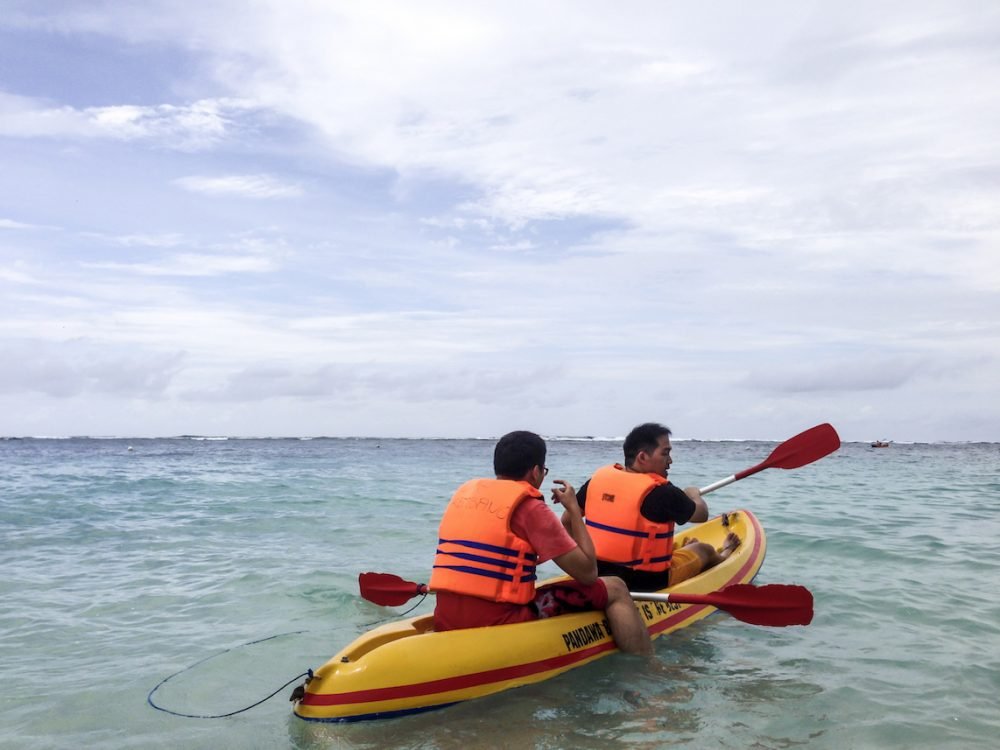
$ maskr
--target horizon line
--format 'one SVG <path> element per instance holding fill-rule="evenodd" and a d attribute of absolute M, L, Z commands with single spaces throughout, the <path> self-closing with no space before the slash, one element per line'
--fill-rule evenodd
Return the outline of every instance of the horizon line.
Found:
<path fill-rule="evenodd" d="M 103 435 L 16 435 L 0 436 L 0 441 L 37 440 L 118 440 L 122 441 L 159 440 L 185 440 L 215 442 L 234 440 L 295 440 L 300 441 L 323 440 L 397 440 L 416 441 L 420 440 L 435 441 L 461 440 L 466 441 L 495 441 L 501 436 L 467 436 L 463 437 L 433 436 L 324 435 L 239 435 L 179 434 L 175 435 L 141 436 Z M 542 435 L 544 440 L 554 442 L 624 442 L 624 436 L 560 435 Z M 996 440 L 888 440 L 879 440 L 897 445 L 968 444 L 998 444 Z M 760 438 L 692 438 L 671 436 L 672 442 L 768 442 L 779 443 L 786 439 Z M 845 444 L 873 444 L 876 440 L 841 440 Z"/>

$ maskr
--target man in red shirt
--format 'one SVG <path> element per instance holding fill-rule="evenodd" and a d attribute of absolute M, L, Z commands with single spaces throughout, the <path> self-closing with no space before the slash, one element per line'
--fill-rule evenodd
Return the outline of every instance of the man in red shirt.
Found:
<path fill-rule="evenodd" d="M 440 631 L 521 622 L 577 611 L 605 610 L 617 647 L 626 653 L 650 654 L 650 637 L 622 580 L 616 577 L 598 577 L 595 551 L 581 513 L 574 488 L 563 480 L 555 480 L 551 498 L 565 508 L 562 521 L 548 508 L 539 489 L 549 469 L 545 468 L 546 446 L 542 438 L 531 432 L 515 431 L 500 438 L 493 453 L 496 478 L 467 481 L 454 495 L 442 519 L 430 588 L 436 591 L 435 629 Z M 535 566 L 551 559 L 574 580 L 535 589 Z"/>

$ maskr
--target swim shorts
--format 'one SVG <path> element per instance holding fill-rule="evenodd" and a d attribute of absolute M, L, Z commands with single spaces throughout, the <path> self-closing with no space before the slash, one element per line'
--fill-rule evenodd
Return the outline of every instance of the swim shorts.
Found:
<path fill-rule="evenodd" d="M 600 578 L 588 585 L 573 581 L 559 582 L 536 589 L 533 605 L 538 614 L 539 619 L 575 612 L 602 610 L 606 609 L 608 601 L 607 587 Z"/>
<path fill-rule="evenodd" d="M 701 572 L 701 560 L 699 556 L 691 550 L 682 547 L 673 551 L 672 557 L 669 570 L 669 585 L 672 586 L 680 582 L 693 577 Z"/>

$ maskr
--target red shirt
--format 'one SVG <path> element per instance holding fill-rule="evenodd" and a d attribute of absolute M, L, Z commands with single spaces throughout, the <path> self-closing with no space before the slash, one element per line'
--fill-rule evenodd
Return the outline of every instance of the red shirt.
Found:
<path fill-rule="evenodd" d="M 442 591 L 437 591 L 434 616 L 435 630 L 440 631 L 528 621 L 538 618 L 535 609 L 529 604 L 523 605 L 495 602 L 475 597 Z M 515 535 L 528 542 L 538 556 L 538 564 L 556 558 L 574 549 L 578 545 L 568 533 L 557 516 L 541 498 L 527 498 L 516 508 L 511 520 L 511 529 Z"/>

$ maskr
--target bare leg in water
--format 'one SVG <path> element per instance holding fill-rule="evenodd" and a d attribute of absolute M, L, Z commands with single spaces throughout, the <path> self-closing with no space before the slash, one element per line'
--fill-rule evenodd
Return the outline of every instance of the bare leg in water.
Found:
<path fill-rule="evenodd" d="M 605 611 L 616 644 L 621 651 L 632 654 L 647 655 L 653 653 L 649 633 L 636 608 L 625 584 L 619 577 L 602 577 L 608 592 L 608 603 Z"/>
<path fill-rule="evenodd" d="M 652 647 L 648 631 L 639 616 L 626 586 L 619 577 L 603 577 L 608 593 L 608 603 L 605 610 L 616 644 L 620 650 L 626 653 L 647 655 L 652 653 Z M 692 550 L 699 558 L 702 564 L 702 570 L 712 567 L 727 559 L 740 544 L 740 538 L 733 533 L 729 533 L 720 549 L 716 550 L 713 546 L 693 538 L 684 544 L 684 548 Z"/>

